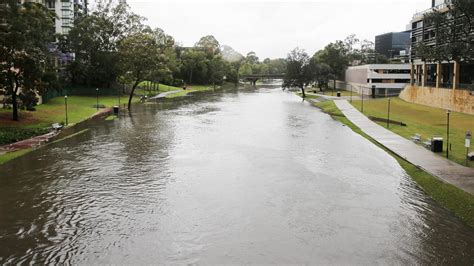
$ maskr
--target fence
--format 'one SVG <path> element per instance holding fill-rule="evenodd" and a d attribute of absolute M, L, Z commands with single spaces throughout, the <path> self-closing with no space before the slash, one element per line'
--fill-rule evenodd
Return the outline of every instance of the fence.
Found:
<path fill-rule="evenodd" d="M 341 81 L 336 81 L 336 85 L 335 90 L 342 90 L 351 91 L 360 94 L 372 96 L 373 92 L 372 93 L 372 88 L 370 85 L 356 84 L 352 83 L 348 83 Z M 401 89 L 397 88 L 375 88 L 375 97 L 391 97 L 400 95 Z"/>

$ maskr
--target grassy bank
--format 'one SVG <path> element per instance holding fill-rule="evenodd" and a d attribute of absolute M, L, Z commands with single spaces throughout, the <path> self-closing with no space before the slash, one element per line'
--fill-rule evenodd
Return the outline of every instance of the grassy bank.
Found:
<path fill-rule="evenodd" d="M 440 136 L 444 138 L 446 145 L 447 133 L 446 129 L 447 125 L 447 119 L 446 110 L 406 102 L 398 98 L 391 98 L 391 106 L 390 119 L 407 123 L 406 127 L 398 125 L 391 125 L 389 129 L 405 138 L 409 139 L 416 134 L 421 134 L 423 141 L 435 136 Z M 465 165 L 466 148 L 464 147 L 466 130 L 474 131 L 474 116 L 461 113 L 451 112 L 450 117 L 450 139 L 451 149 L 449 152 L 450 159 L 457 163 Z M 375 99 L 377 100 L 364 101 L 364 114 L 370 116 L 382 118 L 387 118 L 388 106 L 388 99 Z M 361 111 L 361 101 L 353 101 L 352 105 Z M 440 156 L 445 156 L 447 151 L 444 151 Z M 383 126 L 386 126 L 386 123 L 378 123 Z M 474 167 L 474 163 L 470 163 L 470 167 Z"/>
<path fill-rule="evenodd" d="M 467 224 L 472 227 L 474 227 L 474 196 L 450 184 L 443 182 L 401 158 L 378 143 L 366 134 L 346 118 L 333 102 L 334 101 L 327 101 L 316 103 L 314 105 L 320 108 L 325 112 L 331 114 L 336 114 L 332 117 L 350 127 L 355 132 L 363 136 L 393 156 L 397 160 L 400 165 L 426 193 L 442 206 L 452 212 Z"/>
<path fill-rule="evenodd" d="M 194 85 L 189 85 L 186 90 L 183 90 L 177 93 L 171 94 L 166 96 L 166 98 L 175 98 L 185 96 L 190 93 L 193 92 L 194 92 L 213 91 L 213 86 Z M 216 89 L 219 89 L 220 87 L 221 86 L 216 86 Z"/>

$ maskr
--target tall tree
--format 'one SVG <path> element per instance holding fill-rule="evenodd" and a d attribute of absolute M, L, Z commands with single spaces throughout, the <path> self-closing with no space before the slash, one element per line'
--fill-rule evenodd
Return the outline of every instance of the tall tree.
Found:
<path fill-rule="evenodd" d="M 304 99 L 306 97 L 305 92 L 305 88 L 311 83 L 313 79 L 312 70 L 312 66 L 310 58 L 306 52 L 298 48 L 296 48 L 290 52 L 287 57 L 286 62 L 287 67 L 283 85 L 285 87 L 297 87 L 301 89 L 302 94 Z"/>
<path fill-rule="evenodd" d="M 220 45 L 219 43 L 214 36 L 210 35 L 208 35 L 203 37 L 195 44 L 195 48 L 197 48 L 201 49 L 207 54 L 209 58 L 211 58 L 215 55 L 220 53 Z"/>
<path fill-rule="evenodd" d="M 136 88 L 140 82 L 144 81 L 152 75 L 154 70 L 158 69 L 160 62 L 164 61 L 163 55 L 155 37 L 151 32 L 142 32 L 131 35 L 120 42 L 119 46 L 120 64 L 124 78 L 132 83 L 132 89 L 130 93 L 128 104 L 128 108 L 130 111 L 133 96 Z"/>
<path fill-rule="evenodd" d="M 42 5 L 28 2 L 21 5 L 15 0 L 5 0 L 0 6 L 0 86 L 4 88 L 7 96 L 11 97 L 13 110 L 12 116 L 13 120 L 18 120 L 18 95 L 21 91 L 25 95 L 30 95 L 35 94 L 43 87 L 42 80 L 44 73 L 45 66 L 48 62 L 48 44 L 54 40 L 54 32 L 53 15 Z"/>
<path fill-rule="evenodd" d="M 331 43 L 324 48 L 324 49 L 317 52 L 315 54 L 313 57 L 314 58 L 314 62 L 319 63 L 324 63 L 330 66 L 333 71 L 332 75 L 335 83 L 338 78 L 343 80 L 345 73 L 346 68 L 349 64 L 349 59 L 346 53 L 347 49 L 345 44 L 341 41 L 337 41 L 336 43 Z"/>
<path fill-rule="evenodd" d="M 114 6 L 110 4 L 100 4 L 97 10 L 89 15 L 83 16 L 76 20 L 74 26 L 66 37 L 62 39 L 61 47 L 64 52 L 73 52 L 75 55 L 75 60 L 69 67 L 73 83 L 81 85 L 109 87 L 117 78 L 120 73 L 118 49 L 119 42 L 128 36 L 143 31 L 144 25 L 142 24 L 143 18 L 131 12 L 129 7 L 125 4 Z"/>

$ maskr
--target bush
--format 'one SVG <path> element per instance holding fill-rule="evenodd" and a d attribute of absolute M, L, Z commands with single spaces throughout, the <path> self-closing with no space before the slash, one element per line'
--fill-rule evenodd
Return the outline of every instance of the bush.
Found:
<path fill-rule="evenodd" d="M 21 129 L 23 128 L 1 128 L 0 131 L 0 145 L 3 145 L 12 143 L 30 138 L 36 136 L 42 135 L 48 133 L 50 130 L 47 128 Z"/>

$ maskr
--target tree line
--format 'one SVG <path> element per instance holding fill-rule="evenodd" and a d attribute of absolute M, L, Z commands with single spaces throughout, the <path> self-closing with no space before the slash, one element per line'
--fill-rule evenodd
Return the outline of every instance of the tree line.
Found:
<path fill-rule="evenodd" d="M 293 49 L 288 55 L 286 59 L 286 75 L 283 84 L 284 88 L 296 87 L 300 89 L 304 98 L 305 96 L 305 88 L 313 84 L 321 90 L 329 87 L 329 83 L 332 79 L 335 83 L 337 79 L 343 79 L 348 66 L 353 65 L 358 65 L 380 63 L 388 63 L 388 59 L 383 55 L 376 53 L 374 43 L 368 40 L 360 40 L 353 34 L 347 37 L 343 40 L 339 40 L 327 45 L 322 49 L 316 52 L 313 56 L 309 56 L 306 51 L 298 48 Z"/>
<path fill-rule="evenodd" d="M 17 0 L 6 0 L 0 4 L 0 93 L 4 94 L 4 106 L 11 105 L 13 111 L 12 116 L 14 120 L 18 120 L 18 109 L 33 110 L 38 100 L 37 95 L 50 90 L 60 90 L 66 86 L 111 88 L 120 84 L 128 84 L 130 88 L 129 107 L 134 93 L 139 84 L 144 80 L 176 86 L 182 86 L 186 84 L 220 85 L 225 81 L 237 83 L 240 75 L 264 73 L 282 74 L 285 69 L 285 60 L 281 59 L 260 61 L 254 52 L 250 52 L 244 57 L 229 46 L 221 45 L 213 35 L 204 36 L 191 47 L 182 46 L 172 37 L 159 28 L 152 28 L 145 24 L 146 19 L 132 12 L 127 4 L 113 5 L 106 2 L 100 2 L 95 10 L 88 14 L 81 14 L 75 19 L 74 24 L 67 34 L 55 34 L 54 29 L 55 14 L 40 4 L 29 2 L 20 5 Z"/>

